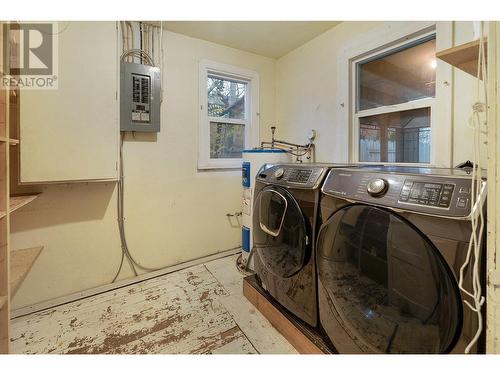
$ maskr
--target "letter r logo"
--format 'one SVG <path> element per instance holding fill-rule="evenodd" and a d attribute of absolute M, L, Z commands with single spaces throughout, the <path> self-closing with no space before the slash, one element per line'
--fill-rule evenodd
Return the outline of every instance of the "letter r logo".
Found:
<path fill-rule="evenodd" d="M 53 40 L 54 36 L 52 23 L 20 23 L 18 24 L 4 24 L 3 36 L 9 38 L 10 43 L 2 43 L 11 46 L 11 50 L 3 56 L 10 56 L 9 67 L 10 65 L 10 74 L 15 75 L 53 75 Z M 18 51 L 12 51 L 13 45 Z"/>

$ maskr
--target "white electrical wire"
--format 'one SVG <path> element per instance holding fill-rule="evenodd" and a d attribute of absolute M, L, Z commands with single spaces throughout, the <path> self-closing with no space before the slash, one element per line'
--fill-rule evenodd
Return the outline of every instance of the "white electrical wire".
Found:
<path fill-rule="evenodd" d="M 123 153 L 123 146 L 125 133 L 122 133 L 120 139 L 119 157 L 120 161 L 119 178 L 117 190 L 117 208 L 118 224 L 122 251 L 120 263 L 112 282 L 115 282 L 122 270 L 125 258 L 129 263 L 134 275 L 138 275 L 137 269 L 141 269 L 145 271 L 155 271 L 167 267 L 167 265 L 156 267 L 147 267 L 138 262 L 131 253 L 127 244 L 125 227 L 124 198 L 125 183 Z M 153 54 L 154 32 L 153 26 L 147 25 L 143 28 L 139 29 L 139 36 L 143 45 L 142 49 L 135 49 L 134 31 L 133 24 L 129 21 L 120 21 L 122 36 L 122 46 L 123 50 L 120 58 L 122 61 L 133 62 L 135 58 L 151 66 L 156 66 Z M 162 74 L 163 52 L 163 48 L 160 48 L 160 71 Z M 163 34 L 161 29 L 160 37 L 161 37 L 160 43 L 162 43 Z"/>
<path fill-rule="evenodd" d="M 153 55 L 153 51 L 152 44 L 154 40 L 154 36 L 152 27 L 151 25 L 147 25 L 147 32 L 146 36 L 147 40 L 147 52 L 151 55 Z"/>
<path fill-rule="evenodd" d="M 130 36 L 130 29 L 128 24 L 124 21 L 123 23 L 125 28 L 125 42 L 126 46 L 123 51 L 127 51 L 131 49 Z M 131 57 L 128 56 L 125 61 L 130 62 L 131 62 Z"/>
<path fill-rule="evenodd" d="M 122 51 L 124 51 L 128 48 L 126 48 L 125 35 L 125 29 L 124 22 L 122 21 L 120 21 L 120 26 L 122 42 Z"/>
<path fill-rule="evenodd" d="M 475 102 L 473 106 L 473 113 L 470 122 L 470 126 L 473 130 L 474 134 L 473 139 L 473 149 L 474 159 L 472 172 L 471 201 L 472 212 L 471 213 L 471 221 L 472 231 L 467 252 L 466 258 L 460 269 L 459 278 L 459 288 L 464 294 L 472 299 L 472 304 L 464 298 L 464 303 L 477 315 L 478 323 L 478 327 L 476 333 L 464 350 L 467 355 L 477 342 L 483 330 L 483 321 L 481 309 L 484 303 L 485 299 L 482 295 L 480 267 L 482 244 L 485 223 L 483 211 L 484 200 L 486 189 L 485 185 L 482 180 L 481 155 L 481 136 L 485 131 L 483 128 L 487 129 L 487 118 L 486 114 L 487 102 L 487 81 L 484 40 L 483 31 L 483 22 L 481 22 L 481 31 L 479 43 L 478 70 L 477 72 Z M 472 273 L 472 291 L 468 291 L 464 285 L 464 273 L 466 270 Z M 480 102 L 480 78 L 483 78 L 483 86 L 484 90 L 483 95 L 484 102 Z M 483 121 L 481 114 L 486 116 Z"/>
<path fill-rule="evenodd" d="M 163 101 L 164 92 L 163 83 L 164 78 L 163 73 L 164 57 L 163 36 L 163 21 L 161 21 L 160 24 L 160 106 Z"/>
<path fill-rule="evenodd" d="M 127 28 L 127 50 L 131 50 L 133 49 L 135 44 L 134 37 L 134 31 L 132 25 L 130 21 L 125 21 Z M 133 63 L 134 61 L 134 57 L 129 55 L 127 61 Z"/>
<path fill-rule="evenodd" d="M 149 54 L 150 54 L 149 47 L 148 27 L 148 25 L 146 24 L 142 24 L 143 32 L 143 45 L 142 47 L 145 52 Z"/>
<path fill-rule="evenodd" d="M 152 58 L 149 54 L 142 50 L 138 49 L 133 49 L 125 51 L 121 56 L 122 61 L 123 60 L 128 57 L 134 57 L 144 60 L 142 61 L 148 65 L 154 66 L 154 63 Z"/>

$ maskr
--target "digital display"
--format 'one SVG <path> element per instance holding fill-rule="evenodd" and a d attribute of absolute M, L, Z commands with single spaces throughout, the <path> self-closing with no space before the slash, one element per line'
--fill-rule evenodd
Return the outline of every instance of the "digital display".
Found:
<path fill-rule="evenodd" d="M 302 183 L 307 183 L 312 172 L 311 168 L 306 170 L 298 169 L 292 171 L 289 176 L 288 179 L 289 182 Z"/>
<path fill-rule="evenodd" d="M 399 202 L 403 202 L 428 206 L 432 206 L 444 208 L 449 208 L 454 188 L 454 184 L 442 184 L 407 180 L 404 184 L 399 198 Z"/>

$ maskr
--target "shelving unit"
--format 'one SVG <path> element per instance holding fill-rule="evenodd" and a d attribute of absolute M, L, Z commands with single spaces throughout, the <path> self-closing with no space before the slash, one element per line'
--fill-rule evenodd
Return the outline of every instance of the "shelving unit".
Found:
<path fill-rule="evenodd" d="M 19 92 L 15 90 L 6 90 L 0 86 L 0 245 L 0 354 L 9 352 L 10 336 L 10 301 L 26 277 L 44 247 L 42 246 L 25 249 L 10 251 L 10 214 L 36 199 L 38 195 L 33 193 L 22 195 L 10 196 L 11 173 L 16 167 L 10 164 L 11 156 L 10 147 L 20 145 L 17 135 L 17 127 L 19 123 Z M 11 61 L 3 58 L 2 52 L 6 50 L 13 51 L 12 45 L 5 49 L 1 44 L 3 40 L 4 22 L 0 22 L 0 71 L 7 71 L 8 67 L 1 65 L 5 61 Z"/>
<path fill-rule="evenodd" d="M 474 41 L 457 46 L 436 53 L 436 57 L 450 64 L 455 67 L 464 71 L 474 76 L 477 76 L 478 63 L 479 47 L 479 39 Z M 487 59 L 486 49 L 487 51 L 487 41 L 485 41 L 485 54 Z"/>
<path fill-rule="evenodd" d="M 30 248 L 11 251 L 10 258 L 10 297 L 12 298 L 16 293 L 22 283 L 31 269 L 34 263 L 40 254 L 43 249 L 43 246 Z"/>
<path fill-rule="evenodd" d="M 0 211 L 2 214 L 0 220 L 0 261 L 0 296 L 1 300 L 0 307 L 0 353 L 8 353 L 9 349 L 10 331 L 9 325 L 10 315 L 10 302 L 9 277 L 10 273 L 9 266 L 10 262 L 9 245 L 9 217 L 8 213 L 9 195 L 9 144 L 8 140 L 9 134 L 9 124 L 10 118 L 9 114 L 10 104 L 10 98 L 9 91 L 0 87 Z M 6 67 L 2 65 L 5 60 L 3 54 L 4 49 L 1 45 L 0 52 L 0 71 L 5 71 Z M 0 41 L 4 41 L 3 34 L 3 23 L 0 23 Z"/>
<path fill-rule="evenodd" d="M 37 195 L 26 195 L 14 196 L 10 196 L 9 207 L 9 213 L 11 213 L 26 205 L 31 202 L 38 197 L 38 193 Z"/>
<path fill-rule="evenodd" d="M 19 140 L 0 136 L 0 142 L 7 142 L 11 145 L 15 145 L 19 144 Z"/>
<path fill-rule="evenodd" d="M 4 308 L 3 307 L 6 303 L 8 299 L 7 296 L 0 296 L 0 309 Z"/>

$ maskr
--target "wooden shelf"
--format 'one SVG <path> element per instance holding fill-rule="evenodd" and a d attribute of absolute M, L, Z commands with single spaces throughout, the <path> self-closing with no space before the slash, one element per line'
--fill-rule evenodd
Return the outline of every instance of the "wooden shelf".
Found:
<path fill-rule="evenodd" d="M 9 208 L 9 212 L 11 213 L 24 206 L 31 202 L 38 197 L 38 194 L 34 195 L 30 195 L 12 196 L 10 197 Z"/>
<path fill-rule="evenodd" d="M 11 299 L 13 295 L 14 296 L 17 291 L 31 269 L 34 263 L 40 254 L 43 249 L 43 245 L 38 247 L 36 247 L 11 251 L 10 258 L 10 287 Z"/>
<path fill-rule="evenodd" d="M 436 57 L 450 64 L 455 67 L 464 71 L 474 76 L 477 76 L 478 63 L 479 47 L 479 39 L 471 42 L 447 49 L 436 53 Z M 487 42 L 485 39 L 485 57 L 487 57 L 486 50 L 487 52 Z"/>
<path fill-rule="evenodd" d="M 5 296 L 0 296 L 0 311 L 3 308 L 7 301 L 7 297 Z"/>
<path fill-rule="evenodd" d="M 17 145 L 19 144 L 19 140 L 11 138 L 3 137 L 0 136 L 0 142 L 9 142 L 9 144 L 15 146 L 13 145 Z"/>

